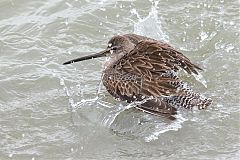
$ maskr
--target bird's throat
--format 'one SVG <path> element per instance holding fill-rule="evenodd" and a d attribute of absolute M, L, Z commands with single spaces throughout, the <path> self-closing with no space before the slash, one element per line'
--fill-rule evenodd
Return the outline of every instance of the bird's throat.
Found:
<path fill-rule="evenodd" d="M 104 69 L 106 69 L 111 68 L 115 63 L 116 65 L 116 62 L 124 56 L 124 53 L 119 53 L 121 54 L 113 55 L 112 55 L 106 58 L 106 60 L 104 64 Z"/>

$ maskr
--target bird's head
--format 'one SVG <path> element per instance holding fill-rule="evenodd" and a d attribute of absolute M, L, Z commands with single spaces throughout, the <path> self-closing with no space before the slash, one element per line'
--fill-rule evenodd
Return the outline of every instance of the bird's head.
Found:
<path fill-rule="evenodd" d="M 132 43 L 131 42 L 128 38 L 123 36 L 118 35 L 113 37 L 112 37 L 108 43 L 108 45 L 106 49 L 98 53 L 93 54 L 82 57 L 68 61 L 62 64 L 64 64 L 64 65 L 73 63 L 90 59 L 102 57 L 109 57 L 118 59 L 125 55 L 127 53 L 134 48 L 134 44 Z"/>

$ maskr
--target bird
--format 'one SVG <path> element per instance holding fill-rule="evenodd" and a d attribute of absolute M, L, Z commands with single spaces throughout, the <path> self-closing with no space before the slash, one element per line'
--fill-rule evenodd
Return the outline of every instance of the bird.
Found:
<path fill-rule="evenodd" d="M 190 110 L 195 107 L 200 110 L 205 109 L 212 103 L 211 99 L 206 97 L 201 94 L 194 91 L 187 83 L 180 79 L 179 74 L 178 76 L 180 70 L 184 70 L 188 74 L 193 74 L 198 75 L 202 68 L 190 61 L 191 60 L 168 44 L 164 42 L 151 38 L 135 34 L 126 34 L 122 35 L 115 35 L 110 39 L 106 48 L 101 52 L 71 60 L 62 64 L 64 65 L 100 57 L 108 57 L 109 60 L 105 61 L 104 68 L 102 75 L 102 82 L 108 92 L 116 99 L 129 103 L 140 102 L 136 104 L 135 108 L 147 113 L 173 120 L 175 120 L 179 108 L 185 108 Z"/>

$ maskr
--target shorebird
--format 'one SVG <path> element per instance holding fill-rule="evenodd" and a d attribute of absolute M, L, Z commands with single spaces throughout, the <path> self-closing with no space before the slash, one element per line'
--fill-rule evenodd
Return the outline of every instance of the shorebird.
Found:
<path fill-rule="evenodd" d="M 64 65 L 95 58 L 107 56 L 110 59 L 105 63 L 102 78 L 103 84 L 109 93 L 115 98 L 129 103 L 136 102 L 142 102 L 136 105 L 136 108 L 148 113 L 159 116 L 163 116 L 173 120 L 178 108 L 181 107 L 188 109 L 196 107 L 200 110 L 205 109 L 211 104 L 212 100 L 200 94 L 195 92 L 184 82 L 179 78 L 178 74 L 179 70 L 183 69 L 189 74 L 199 74 L 200 67 L 194 64 L 185 56 L 180 52 L 176 50 L 168 44 L 154 39 L 134 34 L 127 34 L 123 35 L 118 35 L 111 38 L 105 50 L 95 54 L 82 57 L 65 62 Z"/>

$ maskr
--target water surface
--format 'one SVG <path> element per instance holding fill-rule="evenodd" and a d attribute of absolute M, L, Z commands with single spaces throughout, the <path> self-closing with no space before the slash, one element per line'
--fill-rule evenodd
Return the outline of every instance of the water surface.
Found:
<path fill-rule="evenodd" d="M 240 155 L 239 128 L 239 74 L 240 63 L 239 44 L 239 2 L 235 0 L 206 0 L 198 1 L 176 0 L 142 1 L 126 0 L 122 1 L 110 0 L 67 0 L 36 1 L 22 0 L 1 0 L 0 5 L 0 144 L 0 159 L 30 159 L 34 160 L 41 159 L 187 159 L 238 159 Z M 187 56 L 194 62 L 204 68 L 200 82 L 191 76 L 183 76 L 194 89 L 213 99 L 213 105 L 206 111 L 192 111 L 181 110 L 178 116 L 178 120 L 173 122 L 143 113 L 113 99 L 102 86 L 98 92 L 101 75 L 103 59 L 97 59 L 63 67 L 62 62 L 81 56 L 102 50 L 106 47 L 107 41 L 115 34 L 136 33 L 158 39 L 169 43 Z M 207 88 L 203 85 L 205 80 Z"/>

